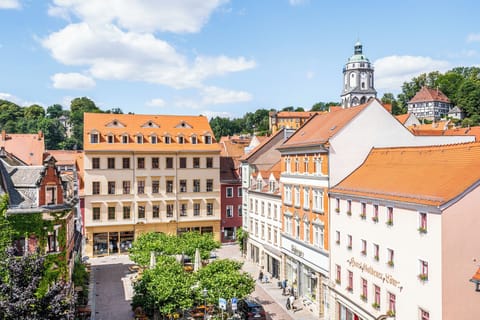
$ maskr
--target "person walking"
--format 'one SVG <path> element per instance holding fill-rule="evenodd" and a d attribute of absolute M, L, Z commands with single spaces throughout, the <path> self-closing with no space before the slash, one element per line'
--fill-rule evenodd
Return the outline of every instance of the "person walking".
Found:
<path fill-rule="evenodd" d="M 294 305 L 295 298 L 293 294 L 291 294 L 287 300 L 287 307 L 288 305 L 287 309 L 295 311 L 296 309 L 296 307 Z"/>

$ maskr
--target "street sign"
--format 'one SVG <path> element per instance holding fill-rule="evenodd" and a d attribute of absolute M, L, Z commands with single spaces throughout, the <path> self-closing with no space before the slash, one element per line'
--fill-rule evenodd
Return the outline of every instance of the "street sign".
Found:
<path fill-rule="evenodd" d="M 236 311 L 237 309 L 237 298 L 232 298 L 231 301 L 231 305 L 232 311 Z"/>
<path fill-rule="evenodd" d="M 226 310 L 226 306 L 227 304 L 226 299 L 220 298 L 219 299 L 219 308 L 223 310 Z"/>

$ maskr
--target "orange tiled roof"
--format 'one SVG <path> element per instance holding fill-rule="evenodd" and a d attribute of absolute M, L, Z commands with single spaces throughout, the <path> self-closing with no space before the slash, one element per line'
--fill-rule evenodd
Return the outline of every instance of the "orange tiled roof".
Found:
<path fill-rule="evenodd" d="M 458 128 L 444 129 L 444 125 L 440 125 L 437 127 L 433 127 L 430 125 L 421 125 L 419 126 L 412 126 L 408 128 L 414 135 L 421 136 L 432 136 L 430 135 L 437 136 L 475 136 L 475 141 L 480 141 L 480 126 L 471 127 L 467 128 Z"/>
<path fill-rule="evenodd" d="M 416 103 L 421 102 L 436 101 L 448 103 L 452 103 L 449 99 L 444 93 L 437 89 L 427 88 L 429 87 L 423 86 L 408 103 Z"/>
<path fill-rule="evenodd" d="M 48 150 L 45 152 L 53 156 L 57 162 L 56 161 L 56 165 L 75 165 L 76 160 L 77 158 L 77 154 L 82 152 L 83 151 L 67 150 Z"/>
<path fill-rule="evenodd" d="M 410 115 L 409 113 L 405 114 L 397 115 L 395 117 L 400 123 L 405 124 L 408 119 Z"/>
<path fill-rule="evenodd" d="M 480 179 L 480 143 L 465 143 L 452 145 L 420 147 L 376 148 L 372 149 L 366 160 L 361 166 L 333 188 L 330 192 L 347 194 L 405 202 L 429 205 L 439 206 L 460 195 Z"/>
<path fill-rule="evenodd" d="M 444 135 L 450 136 L 461 135 L 474 136 L 476 137 L 476 141 L 480 141 L 480 126 L 474 126 L 476 127 L 462 128 L 457 128 L 449 129 L 445 131 Z"/>
<path fill-rule="evenodd" d="M 319 114 L 327 112 L 325 111 L 310 111 L 306 112 L 294 111 L 281 111 L 276 114 L 276 116 L 279 118 L 308 118 L 316 114 Z"/>
<path fill-rule="evenodd" d="M 240 138 L 235 136 L 233 137 L 221 137 L 220 142 L 221 152 L 221 156 L 239 158 L 245 154 L 245 147 L 247 147 L 251 139 L 249 138 Z"/>
<path fill-rule="evenodd" d="M 480 267 L 473 276 L 472 275 L 471 281 L 476 282 L 480 282 Z"/>
<path fill-rule="evenodd" d="M 3 130 L 0 136 L 0 147 L 4 147 L 6 151 L 14 155 L 26 164 L 29 165 L 43 165 L 43 155 L 45 150 L 44 139 L 43 133 L 41 131 L 37 134 L 8 134 Z"/>
<path fill-rule="evenodd" d="M 207 118 L 203 116 L 156 115 L 92 113 L 84 113 L 84 151 L 104 150 L 113 151 L 173 151 L 221 151 L 218 145 L 214 140 L 214 136 Z M 89 134 L 93 132 L 99 132 L 101 137 L 99 143 L 91 143 L 89 139 Z M 166 145 L 161 139 L 168 134 L 172 139 L 172 143 Z M 212 144 L 204 144 L 203 137 L 210 134 L 212 140 Z M 113 134 L 115 138 L 115 143 L 107 143 L 107 134 Z M 124 144 L 120 141 L 123 134 L 129 135 L 129 143 Z M 183 145 L 176 142 L 179 135 L 183 135 L 186 141 Z M 154 144 L 150 143 L 150 137 L 155 134 L 158 138 L 158 143 Z M 190 139 L 192 135 L 196 135 L 199 143 L 195 144 L 190 143 Z M 143 135 L 143 143 L 136 143 L 136 135 Z"/>
<path fill-rule="evenodd" d="M 368 106 L 371 102 L 353 107 L 316 115 L 311 118 L 290 137 L 279 149 L 295 146 L 300 146 L 314 144 L 325 143 L 341 129 L 358 114 Z"/>

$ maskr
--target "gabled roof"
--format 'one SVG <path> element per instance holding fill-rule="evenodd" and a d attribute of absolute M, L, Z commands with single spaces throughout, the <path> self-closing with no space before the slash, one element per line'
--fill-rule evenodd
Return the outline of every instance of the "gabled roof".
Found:
<path fill-rule="evenodd" d="M 395 117 L 400 123 L 405 124 L 408 119 L 410 116 L 410 114 L 408 113 L 405 114 L 397 115 Z"/>
<path fill-rule="evenodd" d="M 235 158 L 239 158 L 245 154 L 245 148 L 250 142 L 251 138 L 244 138 L 240 139 L 237 135 L 232 137 L 221 137 L 219 144 L 221 148 L 221 156 L 227 156 Z"/>
<path fill-rule="evenodd" d="M 436 206 L 440 206 L 463 194 L 469 188 L 480 181 L 480 143 L 469 143 L 450 145 L 419 147 L 378 148 L 373 148 L 364 163 L 347 177 L 331 189 L 331 193 L 354 195 L 380 199 Z"/>
<path fill-rule="evenodd" d="M 414 103 L 424 102 L 435 101 L 448 103 L 452 103 L 449 99 L 444 93 L 437 89 L 427 88 L 429 87 L 424 86 L 418 91 L 412 99 L 408 102 L 409 104 Z"/>
<path fill-rule="evenodd" d="M 373 99 L 365 104 L 353 107 L 316 115 L 312 117 L 289 138 L 279 149 L 294 147 L 323 144 L 328 142 L 330 138 L 334 136 L 338 132 L 358 114 L 374 101 Z"/>
<path fill-rule="evenodd" d="M 180 144 L 174 140 L 171 144 L 166 144 L 160 141 L 153 145 L 148 139 L 143 139 L 143 143 L 136 143 L 136 140 L 130 138 L 140 135 L 146 137 L 151 135 L 176 137 L 182 134 L 187 137 L 194 135 L 199 137 L 208 135 L 213 138 L 213 134 L 207 118 L 203 116 L 173 115 L 151 115 L 129 114 L 88 113 L 84 113 L 84 151 L 91 151 L 99 150 L 120 151 L 210 151 L 219 152 L 219 145 L 214 141 L 210 144 L 206 144 L 202 139 L 198 139 L 198 144 L 186 143 Z M 107 143 L 104 137 L 110 132 L 119 137 L 126 133 L 130 137 L 128 145 L 120 142 L 112 143 Z M 98 132 L 100 135 L 99 143 L 91 143 L 89 137 L 91 132 Z M 124 127 L 105 126 L 115 120 L 122 123 Z M 144 125 L 151 122 L 152 126 Z"/>

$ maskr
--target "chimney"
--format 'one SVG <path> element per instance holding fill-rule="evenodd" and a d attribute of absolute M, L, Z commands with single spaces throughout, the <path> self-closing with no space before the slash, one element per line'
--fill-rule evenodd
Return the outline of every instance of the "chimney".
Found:
<path fill-rule="evenodd" d="M 38 131 L 38 140 L 42 140 L 43 138 L 43 133 L 40 129 L 40 131 Z"/>

